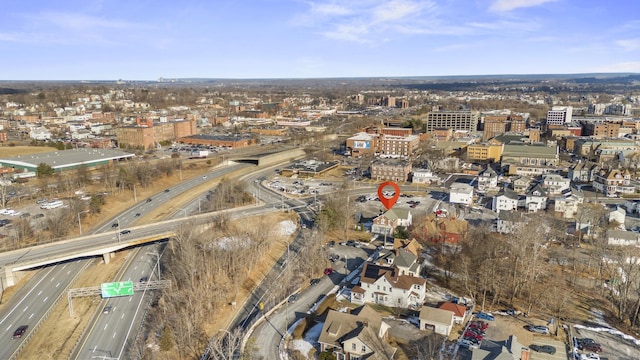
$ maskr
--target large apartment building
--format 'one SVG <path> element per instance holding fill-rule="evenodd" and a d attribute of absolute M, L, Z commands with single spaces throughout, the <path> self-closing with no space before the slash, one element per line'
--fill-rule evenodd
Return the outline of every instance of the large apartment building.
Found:
<path fill-rule="evenodd" d="M 572 123 L 572 118 L 573 106 L 567 106 L 566 107 L 560 106 L 555 106 L 550 110 L 548 111 L 547 116 L 547 125 L 562 125 L 566 123 Z"/>
<path fill-rule="evenodd" d="M 445 128 L 449 128 L 456 130 L 476 131 L 477 129 L 479 118 L 479 112 L 475 111 L 432 111 L 427 114 L 427 119 L 425 124 L 427 132 L 431 132 L 436 129 Z"/>
<path fill-rule="evenodd" d="M 146 150 L 156 145 L 161 142 L 174 141 L 179 138 L 196 134 L 196 120 L 183 120 L 163 122 L 153 122 L 149 119 L 145 120 L 138 119 L 136 125 L 132 126 L 127 126 L 116 128 L 116 136 L 119 146 L 129 146 L 141 148 Z"/>

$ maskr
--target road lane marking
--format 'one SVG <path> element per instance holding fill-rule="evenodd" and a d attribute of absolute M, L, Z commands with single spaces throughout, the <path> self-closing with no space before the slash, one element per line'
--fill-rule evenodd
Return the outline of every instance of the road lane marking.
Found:
<path fill-rule="evenodd" d="M 118 332 L 114 332 L 112 338 L 116 338 L 115 337 L 117 333 Z"/>
<path fill-rule="evenodd" d="M 32 313 L 29 317 L 30 320 L 34 315 L 34 313 Z"/>
<path fill-rule="evenodd" d="M 40 290 L 37 295 L 38 295 L 38 296 L 42 294 L 42 290 Z"/>
<path fill-rule="evenodd" d="M 26 309 L 23 310 L 23 312 L 27 312 L 25 311 L 30 307 L 28 306 L 24 308 Z"/>
<path fill-rule="evenodd" d="M 48 299 L 48 297 L 45 297 L 43 301 L 44 302 L 46 302 Z"/>
<path fill-rule="evenodd" d="M 95 346 L 94 347 L 92 351 L 93 352 L 95 352 L 97 347 L 97 345 Z"/>
<path fill-rule="evenodd" d="M 107 323 L 104 328 L 103 330 L 106 330 L 108 326 L 108 323 Z"/>
<path fill-rule="evenodd" d="M 137 266 L 133 269 L 136 270 L 137 270 Z"/>
<path fill-rule="evenodd" d="M 121 319 L 125 318 L 124 317 L 124 312 L 121 316 Z"/>
<path fill-rule="evenodd" d="M 8 326 L 6 330 L 6 331 L 10 331 L 8 330 L 14 325 L 12 324 Z"/>
<path fill-rule="evenodd" d="M 66 274 L 70 274 L 71 270 L 70 270 L 66 272 L 68 273 Z"/>
<path fill-rule="evenodd" d="M 50 281 L 51 282 L 55 280 L 55 277 L 52 277 Z"/>
<path fill-rule="evenodd" d="M 35 284 L 35 285 L 18 303 L 0 322 L 1 325 L 20 305 L 36 288 L 46 277 L 49 273 L 54 270 L 56 266 L 53 266 L 42 279 Z"/>
<path fill-rule="evenodd" d="M 60 283 L 57 283 L 56 288 L 60 286 Z"/>
<path fill-rule="evenodd" d="M 129 302 L 131 302 L 132 298 L 131 296 L 129 299 Z"/>

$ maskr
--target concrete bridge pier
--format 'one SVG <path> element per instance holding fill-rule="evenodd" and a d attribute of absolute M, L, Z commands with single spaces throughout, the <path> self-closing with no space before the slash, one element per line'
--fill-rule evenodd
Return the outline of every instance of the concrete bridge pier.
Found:
<path fill-rule="evenodd" d="M 115 256 L 114 252 L 109 252 L 102 255 L 103 257 L 104 264 L 108 264 L 110 263 L 110 259 Z"/>
<path fill-rule="evenodd" d="M 4 273 L 3 286 L 3 290 L 8 287 L 14 286 L 15 284 L 15 279 L 13 270 L 9 267 L 5 266 L 4 269 Z"/>

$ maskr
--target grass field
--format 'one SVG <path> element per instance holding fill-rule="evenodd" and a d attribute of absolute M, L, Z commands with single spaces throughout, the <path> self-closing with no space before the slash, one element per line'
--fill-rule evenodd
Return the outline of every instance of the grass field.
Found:
<path fill-rule="evenodd" d="M 29 146 L 18 146 L 8 147 L 0 147 L 0 158 L 14 157 L 14 156 L 34 154 L 40 153 L 51 152 L 58 150 L 53 147 Z"/>

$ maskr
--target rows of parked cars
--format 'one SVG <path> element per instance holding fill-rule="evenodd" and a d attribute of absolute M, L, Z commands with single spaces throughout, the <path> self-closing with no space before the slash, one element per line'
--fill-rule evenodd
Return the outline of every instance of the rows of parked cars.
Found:
<path fill-rule="evenodd" d="M 478 348 L 480 345 L 485 335 L 486 330 L 490 324 L 480 320 L 474 320 L 469 323 L 466 329 L 460 342 L 461 346 L 469 348 Z"/>

